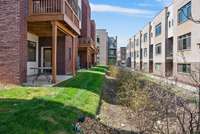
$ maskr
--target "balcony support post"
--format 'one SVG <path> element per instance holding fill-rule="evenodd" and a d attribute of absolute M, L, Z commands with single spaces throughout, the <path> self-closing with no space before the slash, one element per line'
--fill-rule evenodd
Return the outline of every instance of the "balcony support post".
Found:
<path fill-rule="evenodd" d="M 57 73 L 57 26 L 55 21 L 53 21 L 52 24 L 52 83 L 56 83 L 57 81 L 57 77 L 56 79 Z"/>
<path fill-rule="evenodd" d="M 90 59 L 89 61 L 90 56 L 89 58 L 90 53 L 88 47 L 86 52 L 87 54 L 87 69 L 89 69 L 89 65 Z"/>
<path fill-rule="evenodd" d="M 74 77 L 76 74 L 76 42 L 75 37 L 72 36 L 72 73 Z"/>

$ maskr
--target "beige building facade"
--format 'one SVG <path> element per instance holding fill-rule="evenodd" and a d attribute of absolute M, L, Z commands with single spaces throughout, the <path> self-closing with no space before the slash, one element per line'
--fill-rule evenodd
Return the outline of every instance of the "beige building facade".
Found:
<path fill-rule="evenodd" d="M 174 19 L 175 23 L 174 30 L 174 58 L 174 67 L 175 65 L 174 72 L 174 76 L 176 76 L 180 81 L 193 82 L 190 75 L 191 73 L 195 80 L 199 80 L 200 68 L 200 44 L 199 46 L 200 40 L 200 24 L 195 23 L 183 17 L 182 21 L 181 19 L 180 21 L 179 14 L 179 13 L 181 9 L 185 11 L 186 9 L 191 10 L 191 14 L 194 19 L 200 19 L 200 7 L 199 9 L 200 1 L 198 0 L 174 0 Z"/>
<path fill-rule="evenodd" d="M 141 54 L 142 52 L 141 56 L 142 64 L 141 63 L 142 67 L 141 67 L 144 72 L 149 72 L 149 49 L 150 45 L 148 44 L 152 44 L 149 42 L 151 42 L 150 38 L 149 38 L 151 34 L 151 25 L 149 22 L 149 24 L 145 26 L 141 32 Z"/>
<path fill-rule="evenodd" d="M 131 56 L 131 62 L 136 64 L 131 66 L 134 70 L 138 70 L 150 73 L 157 76 L 166 77 L 172 78 L 185 83 L 192 84 L 196 84 L 192 79 L 199 80 L 200 70 L 200 23 L 195 22 L 191 20 L 191 16 L 195 20 L 200 20 L 200 7 L 199 9 L 200 1 L 198 0 L 174 0 L 170 6 L 164 8 L 159 14 L 154 17 L 152 21 L 136 34 L 135 33 L 134 38 L 131 38 L 132 46 L 129 50 L 134 53 Z"/>
<path fill-rule="evenodd" d="M 99 53 L 98 51 L 97 58 L 97 64 L 103 65 L 107 65 L 108 63 L 107 58 L 108 60 L 107 56 L 108 58 L 108 31 L 107 33 L 106 29 L 97 29 L 96 32 L 96 45 L 98 49 Z"/>
<path fill-rule="evenodd" d="M 152 28 L 151 32 L 152 32 L 151 42 L 153 45 L 153 63 L 154 67 L 153 68 L 153 73 L 156 75 L 161 76 L 165 76 L 165 53 L 166 35 L 166 24 L 167 8 L 166 8 L 160 12 L 153 20 L 151 23 Z"/>
<path fill-rule="evenodd" d="M 141 31 L 139 31 L 134 37 L 134 42 L 135 50 L 134 48 L 135 58 L 135 70 L 141 70 L 142 68 L 142 53 L 140 52 L 141 50 Z"/>

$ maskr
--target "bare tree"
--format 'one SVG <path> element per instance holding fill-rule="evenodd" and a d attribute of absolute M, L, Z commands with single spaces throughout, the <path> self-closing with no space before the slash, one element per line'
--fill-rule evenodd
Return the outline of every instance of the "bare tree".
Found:
<path fill-rule="evenodd" d="M 198 128 L 199 123 L 198 122 L 199 118 L 198 117 L 198 109 L 197 105 L 187 98 L 184 98 L 180 96 L 177 96 L 176 92 L 173 91 L 175 85 L 167 83 L 155 83 L 151 81 L 147 80 L 142 76 L 133 74 L 133 75 L 129 72 L 125 72 L 119 77 L 121 81 L 119 85 L 118 96 L 121 104 L 126 106 L 133 110 L 128 113 L 130 117 L 134 123 L 136 128 L 141 132 L 145 134 L 169 134 L 173 133 L 184 134 L 190 134 L 199 133 Z"/>

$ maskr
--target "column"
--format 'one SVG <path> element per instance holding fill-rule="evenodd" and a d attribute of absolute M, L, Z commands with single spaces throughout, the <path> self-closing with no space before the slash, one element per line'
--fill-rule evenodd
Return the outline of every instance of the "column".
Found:
<path fill-rule="evenodd" d="M 52 22 L 52 83 L 56 83 L 57 79 L 56 80 L 57 72 L 57 27 L 56 22 Z"/>
<path fill-rule="evenodd" d="M 76 46 L 75 37 L 72 37 L 72 73 L 74 77 L 76 74 Z"/>

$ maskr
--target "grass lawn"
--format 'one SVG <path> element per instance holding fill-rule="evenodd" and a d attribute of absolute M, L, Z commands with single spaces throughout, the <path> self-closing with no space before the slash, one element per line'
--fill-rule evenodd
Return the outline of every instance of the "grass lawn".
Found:
<path fill-rule="evenodd" d="M 0 89 L 0 134 L 73 134 L 73 128 L 72 124 L 80 117 L 83 115 L 91 116 L 95 116 L 99 105 L 101 91 L 101 87 L 104 81 L 105 72 L 102 71 L 102 67 L 97 67 L 90 70 L 84 70 L 80 71 L 76 77 L 74 78 L 59 84 L 57 87 L 47 88 L 18 87 L 12 87 L 5 89 Z"/>

